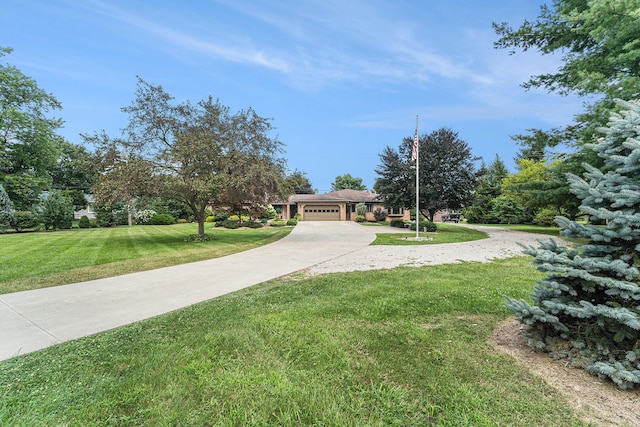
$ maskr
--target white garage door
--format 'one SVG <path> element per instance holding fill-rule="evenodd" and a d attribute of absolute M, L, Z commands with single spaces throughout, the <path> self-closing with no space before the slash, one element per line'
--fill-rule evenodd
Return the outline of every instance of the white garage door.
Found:
<path fill-rule="evenodd" d="M 340 221 L 340 215 L 339 206 L 335 205 L 325 206 L 318 205 L 320 206 L 309 205 L 304 207 L 304 213 L 303 220 L 308 221 Z"/>

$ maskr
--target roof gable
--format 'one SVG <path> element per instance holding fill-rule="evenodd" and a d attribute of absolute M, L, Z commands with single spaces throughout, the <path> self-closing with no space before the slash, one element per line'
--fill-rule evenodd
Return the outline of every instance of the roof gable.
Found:
<path fill-rule="evenodd" d="M 381 202 L 378 194 L 369 192 L 349 189 L 345 189 L 323 194 L 296 194 L 289 197 L 289 203 L 293 204 L 301 202 L 343 202 L 358 203 L 362 202 L 367 203 L 377 203 Z"/>

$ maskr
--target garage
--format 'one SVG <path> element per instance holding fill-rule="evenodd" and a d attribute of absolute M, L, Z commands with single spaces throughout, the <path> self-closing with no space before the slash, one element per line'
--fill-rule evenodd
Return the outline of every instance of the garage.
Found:
<path fill-rule="evenodd" d="M 303 220 L 308 221 L 340 221 L 340 210 L 338 205 L 309 205 L 304 207 Z"/>

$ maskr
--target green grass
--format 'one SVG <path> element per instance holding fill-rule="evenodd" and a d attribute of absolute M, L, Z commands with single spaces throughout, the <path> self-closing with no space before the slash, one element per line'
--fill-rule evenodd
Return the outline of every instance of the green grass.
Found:
<path fill-rule="evenodd" d="M 483 264 L 474 263 L 327 275 L 299 280 L 272 281 L 165 315 L 0 363 L 0 425 L 110 425 L 321 426 L 499 426 L 582 425 L 563 397 L 512 359 L 494 351 L 487 341 L 497 323 L 510 314 L 502 305 L 502 294 L 525 298 L 540 275 L 524 257 Z"/>
<path fill-rule="evenodd" d="M 415 231 L 411 232 L 391 233 L 378 233 L 376 239 L 371 245 L 413 245 L 436 244 L 462 242 L 477 240 L 486 238 L 489 236 L 484 232 L 461 226 L 446 224 L 438 224 L 438 231 L 434 233 L 419 233 L 419 237 L 429 237 L 434 240 L 408 240 L 416 235 Z"/>
<path fill-rule="evenodd" d="M 2 264 L 0 271 L 0 293 L 6 293 L 83 281 L 184 263 L 219 257 L 243 251 L 275 241 L 283 237 L 291 231 L 290 227 L 249 230 L 233 230 L 217 229 L 207 231 L 215 236 L 215 241 L 192 243 L 183 241 L 187 236 L 197 232 L 197 224 L 177 224 L 170 226 L 143 226 L 70 230 L 53 232 L 23 233 L 0 235 L 0 257 Z"/>
<path fill-rule="evenodd" d="M 479 225 L 493 227 L 497 227 L 504 228 L 512 230 L 517 231 L 527 232 L 537 234 L 541 234 L 553 236 L 560 237 L 560 228 L 558 227 L 545 226 L 522 224 L 476 224 Z"/>

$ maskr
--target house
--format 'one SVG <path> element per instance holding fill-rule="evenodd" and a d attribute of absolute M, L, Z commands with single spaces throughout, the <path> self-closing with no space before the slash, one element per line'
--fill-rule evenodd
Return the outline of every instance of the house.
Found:
<path fill-rule="evenodd" d="M 83 209 L 75 210 L 74 213 L 74 220 L 79 220 L 82 216 L 86 215 L 90 220 L 96 219 L 96 217 L 95 212 L 94 212 L 92 207 L 93 201 L 93 196 L 90 194 L 86 194 L 85 197 L 87 200 L 87 207 Z"/>
<path fill-rule="evenodd" d="M 366 216 L 367 220 L 375 221 L 374 213 L 378 208 L 388 213 L 387 221 L 395 218 L 406 220 L 410 219 L 410 209 L 386 209 L 378 195 L 370 192 L 347 189 L 337 191 L 324 194 L 297 194 L 290 196 L 286 202 L 280 203 L 271 203 L 283 220 L 294 218 L 298 213 L 303 221 L 355 221 L 357 215 L 356 206 L 360 203 L 364 203 L 366 207 Z"/>

